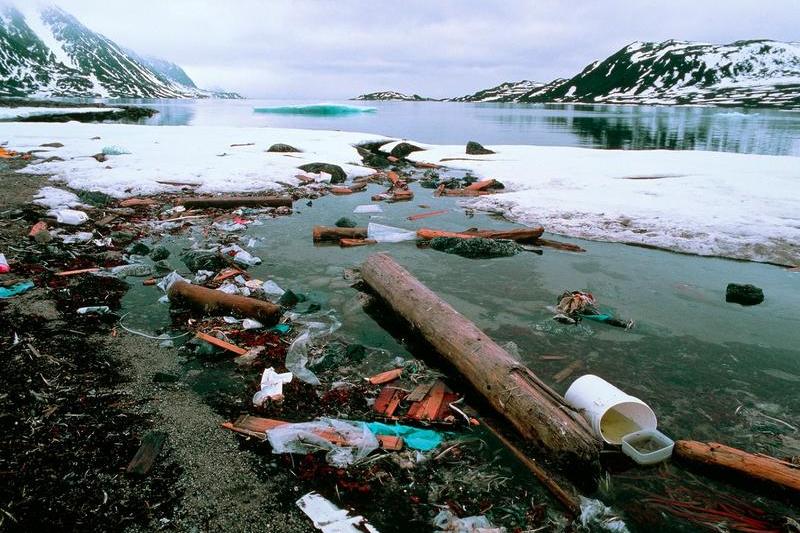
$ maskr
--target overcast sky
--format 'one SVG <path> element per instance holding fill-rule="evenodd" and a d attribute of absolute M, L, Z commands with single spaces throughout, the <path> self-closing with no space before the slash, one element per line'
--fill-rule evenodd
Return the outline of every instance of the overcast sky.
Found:
<path fill-rule="evenodd" d="M 460 96 L 507 81 L 526 79 L 542 81 L 573 75 L 591 61 L 605 57 L 632 41 L 678 39 L 721 43 L 758 37 L 800 42 L 800 0 L 550 0 L 538 1 L 405 0 L 265 1 L 245 0 L 139 0 L 125 3 L 105 0 L 54 0 L 90 28 L 142 54 L 154 55 L 179 63 L 200 87 L 231 89 L 249 97 L 288 98 L 347 98 L 366 92 L 388 89 L 434 97 Z"/>

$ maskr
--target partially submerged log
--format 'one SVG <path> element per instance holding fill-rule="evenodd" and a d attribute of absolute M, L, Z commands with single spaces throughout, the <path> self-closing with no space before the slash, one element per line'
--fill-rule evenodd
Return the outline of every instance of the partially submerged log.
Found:
<path fill-rule="evenodd" d="M 444 358 L 456 368 L 491 405 L 515 427 L 522 437 L 548 451 L 560 466 L 568 469 L 570 473 L 586 480 L 598 470 L 600 443 L 593 435 L 584 419 L 568 405 L 562 397 L 543 383 L 536 375 L 493 341 L 474 324 L 461 315 L 386 254 L 374 254 L 365 261 L 361 268 L 363 280 L 438 351 Z"/>
<path fill-rule="evenodd" d="M 357 239 L 341 238 L 339 242 L 340 247 L 344 248 L 349 247 L 359 247 L 361 246 L 377 244 L 377 241 L 373 239 Z"/>
<path fill-rule="evenodd" d="M 181 281 L 175 281 L 168 290 L 169 300 L 187 304 L 195 308 L 199 308 L 208 313 L 231 313 L 255 319 L 268 326 L 276 324 L 281 316 L 281 308 L 272 303 L 252 298 L 230 294 Z"/>
<path fill-rule="evenodd" d="M 143 438 L 140 446 L 136 453 L 127 467 L 126 472 L 133 475 L 146 475 L 152 467 L 157 457 L 160 452 L 167 437 L 167 434 L 163 432 L 150 432 Z"/>
<path fill-rule="evenodd" d="M 579 246 L 571 243 L 567 243 L 559 241 L 537 238 L 532 244 L 539 246 L 554 248 L 555 249 L 573 252 L 585 252 L 586 250 Z"/>
<path fill-rule="evenodd" d="M 314 226 L 312 231 L 313 241 L 318 242 L 328 241 L 331 242 L 339 242 L 340 239 L 367 239 L 367 227 L 344 228 L 321 226 Z"/>
<path fill-rule="evenodd" d="M 437 237 L 470 238 L 507 239 L 524 243 L 534 243 L 542 234 L 544 230 L 541 226 L 534 228 L 524 228 L 506 231 L 484 230 L 470 229 L 459 232 L 453 232 L 422 228 L 416 231 L 418 238 L 425 240 L 430 240 Z"/>
<path fill-rule="evenodd" d="M 744 478 L 770 483 L 800 493 L 800 466 L 765 455 L 750 453 L 718 443 L 712 442 L 707 443 L 695 441 L 681 440 L 675 442 L 674 455 L 678 458 L 691 462 L 710 466 Z"/>
<path fill-rule="evenodd" d="M 247 197 L 225 196 L 217 197 L 194 197 L 178 198 L 177 203 L 184 206 L 188 209 L 205 207 L 228 208 L 234 208 L 244 206 L 257 207 L 261 206 L 268 207 L 292 207 L 292 198 L 287 196 L 257 196 Z"/>

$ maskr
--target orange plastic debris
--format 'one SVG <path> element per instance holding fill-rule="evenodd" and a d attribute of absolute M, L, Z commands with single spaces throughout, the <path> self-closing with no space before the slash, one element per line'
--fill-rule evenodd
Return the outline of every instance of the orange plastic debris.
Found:
<path fill-rule="evenodd" d="M 157 203 L 155 200 L 147 198 L 131 198 L 123 200 L 118 204 L 122 207 L 128 207 L 147 206 L 154 205 Z"/>
<path fill-rule="evenodd" d="M 84 268 L 86 269 L 81 269 L 68 271 L 64 271 L 56 273 L 55 276 L 69 276 L 87 273 L 99 272 L 100 268 Z"/>
<path fill-rule="evenodd" d="M 374 385 L 378 385 L 390 382 L 400 377 L 403 371 L 403 368 L 398 368 L 380 373 L 369 378 L 369 382 Z"/>
<path fill-rule="evenodd" d="M 448 210 L 439 210 L 435 211 L 408 216 L 406 219 L 412 221 L 427 218 L 444 214 L 448 213 Z"/>
<path fill-rule="evenodd" d="M 39 221 L 30 228 L 29 237 L 35 237 L 39 233 L 48 229 L 47 223 L 43 221 Z"/>
<path fill-rule="evenodd" d="M 465 188 L 466 190 L 475 191 L 482 191 L 488 188 L 494 184 L 495 180 L 490 178 L 485 180 L 480 181 L 473 183 Z"/>
<path fill-rule="evenodd" d="M 352 189 L 345 187 L 332 187 L 330 190 L 331 193 L 337 195 L 346 195 L 351 194 L 354 192 Z"/>
<path fill-rule="evenodd" d="M 196 332 L 196 337 L 202 340 L 218 347 L 232 352 L 238 355 L 243 355 L 249 351 L 239 347 L 235 345 L 222 340 L 207 334 L 200 332 Z"/>

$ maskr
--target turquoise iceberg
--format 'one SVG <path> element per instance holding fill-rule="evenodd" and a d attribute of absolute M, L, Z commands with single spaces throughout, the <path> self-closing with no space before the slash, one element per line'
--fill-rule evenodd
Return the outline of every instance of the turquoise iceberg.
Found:
<path fill-rule="evenodd" d="M 294 114 L 320 116 L 336 116 L 363 113 L 374 113 L 378 108 L 370 107 L 321 103 L 322 104 L 275 106 L 254 108 L 255 113 L 290 114 Z"/>

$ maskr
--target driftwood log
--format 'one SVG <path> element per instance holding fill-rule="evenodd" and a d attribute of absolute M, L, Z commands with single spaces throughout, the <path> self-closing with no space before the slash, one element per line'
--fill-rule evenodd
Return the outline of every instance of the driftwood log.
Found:
<path fill-rule="evenodd" d="M 417 230 L 417 237 L 424 240 L 428 240 L 439 237 L 472 238 L 476 238 L 480 237 L 490 239 L 508 239 L 522 243 L 535 243 L 538 238 L 543 234 L 544 229 L 540 227 L 534 228 L 524 228 L 504 231 L 500 230 L 479 230 L 473 228 L 458 232 L 453 232 L 424 228 Z"/>
<path fill-rule="evenodd" d="M 267 326 L 271 326 L 277 323 L 281 316 L 281 308 L 274 304 L 253 298 L 228 294 L 224 292 L 203 287 L 180 281 L 176 281 L 170 287 L 168 293 L 170 300 L 185 304 L 200 309 L 208 313 L 220 312 L 237 314 L 258 320 Z"/>
<path fill-rule="evenodd" d="M 373 254 L 365 261 L 361 269 L 363 280 L 398 314 L 464 376 L 498 413 L 514 426 L 523 438 L 545 450 L 567 474 L 585 481 L 598 471 L 600 443 L 593 435 L 584 419 L 566 404 L 561 396 L 546 385 L 530 370 L 492 340 L 474 324 L 445 302 L 386 254 Z"/>
<path fill-rule="evenodd" d="M 178 198 L 177 203 L 189 209 L 194 208 L 210 207 L 223 208 L 234 208 L 244 206 L 257 207 L 261 206 L 266 207 L 292 207 L 292 198 L 287 196 L 278 197 L 276 196 L 258 196 L 248 197 L 221 196 L 217 197 L 194 197 Z"/>
<path fill-rule="evenodd" d="M 338 242 L 341 238 L 350 239 L 366 239 L 368 231 L 366 227 L 358 227 L 352 228 L 340 227 L 314 226 L 312 231 L 313 241 L 318 242 L 328 241 L 329 242 Z"/>
<path fill-rule="evenodd" d="M 675 442 L 674 455 L 678 458 L 691 462 L 706 465 L 737 475 L 742 478 L 766 482 L 786 488 L 796 492 L 800 492 L 800 466 L 765 455 L 750 453 L 718 443 L 681 440 Z"/>

